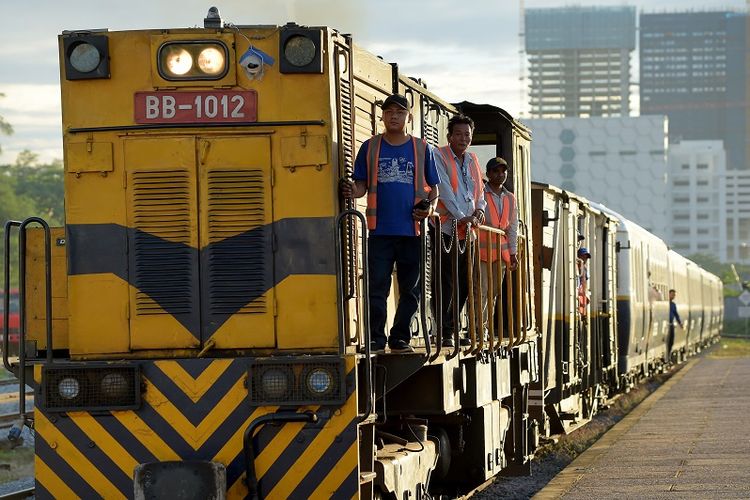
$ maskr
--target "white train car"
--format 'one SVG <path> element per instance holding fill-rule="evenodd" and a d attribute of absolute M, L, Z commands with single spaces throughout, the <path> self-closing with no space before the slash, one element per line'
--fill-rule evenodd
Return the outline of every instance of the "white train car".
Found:
<path fill-rule="evenodd" d="M 618 221 L 617 240 L 617 300 L 619 373 L 626 383 L 631 383 L 639 377 L 668 361 L 667 344 L 669 333 L 669 304 L 668 293 L 670 282 L 670 251 L 663 241 L 640 226 L 602 205 L 592 204 L 596 208 L 615 217 Z"/>

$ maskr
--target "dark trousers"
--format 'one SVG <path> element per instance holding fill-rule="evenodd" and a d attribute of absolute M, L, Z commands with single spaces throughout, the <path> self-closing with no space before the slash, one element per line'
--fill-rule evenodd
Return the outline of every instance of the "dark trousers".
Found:
<path fill-rule="evenodd" d="M 452 336 L 454 331 L 453 316 L 454 293 L 452 278 L 452 267 L 453 263 L 451 253 L 445 253 L 444 248 L 450 243 L 451 237 L 442 233 L 443 245 L 441 259 L 441 277 L 443 312 L 443 338 Z M 468 250 L 458 256 L 458 273 L 457 277 L 458 293 L 458 307 L 459 313 L 466 303 L 468 295 Z M 465 241 L 461 241 L 459 245 L 463 248 Z M 459 244 L 459 241 L 454 241 L 453 245 Z"/>
<path fill-rule="evenodd" d="M 672 323 L 670 323 L 669 328 L 669 330 L 667 342 L 667 357 L 671 356 L 675 335 L 675 325 Z"/>
<path fill-rule="evenodd" d="M 399 290 L 399 301 L 390 335 L 390 342 L 401 340 L 409 343 L 411 338 L 410 324 L 418 308 L 421 293 L 420 282 L 420 238 L 405 236 L 370 236 L 368 249 L 370 317 L 371 340 L 380 346 L 386 346 L 385 326 L 387 317 L 387 299 L 390 291 L 392 271 L 395 263 Z"/>

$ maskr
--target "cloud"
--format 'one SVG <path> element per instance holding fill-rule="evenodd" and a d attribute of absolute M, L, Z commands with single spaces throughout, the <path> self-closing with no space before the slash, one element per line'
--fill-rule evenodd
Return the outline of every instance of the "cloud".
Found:
<path fill-rule="evenodd" d="M 515 0 L 472 0 L 461 3 L 454 0 L 379 0 L 227 0 L 217 3 L 224 20 L 240 24 L 284 24 L 288 21 L 312 25 L 327 25 L 352 34 L 355 43 L 391 62 L 397 62 L 403 73 L 424 79 L 434 93 L 449 101 L 470 100 L 498 105 L 516 116 L 521 108 L 519 79 L 519 2 Z M 49 159 L 61 156 L 61 144 L 57 36 L 64 30 L 106 28 L 113 30 L 202 26 L 209 4 L 201 0 L 135 0 L 108 3 L 104 9 L 100 0 L 30 0 L 16 3 L 0 17 L 0 91 L 9 96 L 0 100 L 0 113 L 14 125 L 17 134 L 0 138 L 5 153 L 0 161 L 8 161 L 8 154 L 29 148 Z M 663 10 L 744 8 L 744 0 L 659 0 L 657 9 Z M 613 0 L 577 0 L 577 4 L 586 6 L 631 4 L 646 10 L 655 10 L 654 2 Z M 525 8 L 556 7 L 572 3 L 564 0 L 525 0 Z"/>
<path fill-rule="evenodd" d="M 0 136 L 0 144 L 3 150 L 0 156 L 0 164 L 14 163 L 18 153 L 27 149 L 39 154 L 41 162 L 48 162 L 58 158 L 62 158 L 62 139 L 60 93 L 59 85 L 54 84 L 14 84 L 10 85 L 0 85 L 0 91 L 6 95 L 0 101 L 0 114 L 14 127 L 14 133 L 9 136 Z"/>

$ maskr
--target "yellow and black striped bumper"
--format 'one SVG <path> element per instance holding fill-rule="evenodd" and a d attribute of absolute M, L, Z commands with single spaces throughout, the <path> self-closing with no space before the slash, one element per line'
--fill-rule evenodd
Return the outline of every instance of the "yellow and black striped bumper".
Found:
<path fill-rule="evenodd" d="M 36 408 L 36 498 L 132 498 L 134 493 L 133 474 L 137 464 L 173 460 L 195 460 L 220 462 L 227 468 L 227 498 L 244 498 L 247 493 L 243 447 L 243 435 L 248 426 L 260 416 L 281 410 L 277 407 L 250 407 L 246 385 L 248 360 L 244 359 L 147 361 L 140 364 L 144 388 L 141 406 L 138 410 L 53 413 Z M 257 453 L 254 466 L 261 498 L 351 498 L 358 495 L 358 446 L 355 359 L 349 356 L 346 360 L 346 403 L 342 406 L 309 406 L 291 409 L 295 411 L 313 410 L 318 416 L 318 422 L 263 426 L 259 428 L 254 437 L 254 446 Z M 37 368 L 36 379 L 41 382 L 41 368 Z"/>

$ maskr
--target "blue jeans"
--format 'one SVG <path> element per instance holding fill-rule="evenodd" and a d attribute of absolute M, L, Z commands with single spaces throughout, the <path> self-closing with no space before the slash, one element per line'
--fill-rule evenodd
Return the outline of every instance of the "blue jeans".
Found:
<path fill-rule="evenodd" d="M 390 332 L 390 344 L 399 339 L 409 344 L 411 338 L 410 324 L 418 308 L 421 293 L 420 280 L 420 238 L 407 236 L 370 236 L 368 249 L 370 318 L 371 341 L 384 348 L 386 342 L 385 327 L 387 316 L 387 300 L 391 285 L 391 276 L 395 263 L 399 290 L 399 300 L 393 325 Z"/>

